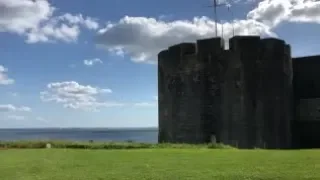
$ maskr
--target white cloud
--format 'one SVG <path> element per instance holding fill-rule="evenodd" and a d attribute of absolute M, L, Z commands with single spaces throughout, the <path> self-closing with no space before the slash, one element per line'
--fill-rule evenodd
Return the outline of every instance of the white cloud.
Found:
<path fill-rule="evenodd" d="M 260 2 L 257 7 L 248 13 L 248 18 L 256 20 L 264 23 L 273 27 L 284 21 L 295 22 L 301 22 L 320 23 L 320 1 L 312 0 L 265 0 Z"/>
<path fill-rule="evenodd" d="M 84 60 L 84 65 L 89 66 L 93 66 L 94 64 L 98 64 L 98 63 L 102 64 L 103 62 L 98 58 L 94 58 L 96 59 L 92 59 Z"/>
<path fill-rule="evenodd" d="M 145 102 L 141 102 L 139 103 L 135 103 L 134 106 L 141 107 L 152 107 L 157 105 L 154 103 Z"/>
<path fill-rule="evenodd" d="M 15 115 L 8 115 L 8 119 L 17 120 L 25 120 L 26 119 L 25 116 Z"/>
<path fill-rule="evenodd" d="M 157 106 L 158 96 L 153 96 L 152 99 L 154 101 L 148 102 L 142 102 L 134 103 L 133 105 L 137 107 L 152 107 Z"/>
<path fill-rule="evenodd" d="M 291 11 L 290 21 L 295 22 L 305 22 L 316 23 L 320 23 L 320 1 L 313 1 L 309 0 L 304 3 L 301 3 L 293 7 Z"/>
<path fill-rule="evenodd" d="M 11 104 L 0 104 L 0 112 L 31 112 L 31 108 L 29 107 L 24 106 L 18 107 L 15 106 Z"/>
<path fill-rule="evenodd" d="M 158 96 L 154 96 L 154 100 L 158 101 Z"/>
<path fill-rule="evenodd" d="M 85 28 L 94 30 L 98 28 L 98 24 L 95 19 L 88 17 L 84 17 L 80 14 L 74 15 L 67 13 L 63 15 L 59 16 L 54 16 L 56 8 L 51 5 L 47 0 L 0 0 L 0 32 L 8 32 L 17 34 L 26 37 L 26 43 L 47 42 L 53 42 L 57 41 L 72 42 L 76 41 L 80 33 L 80 25 Z"/>
<path fill-rule="evenodd" d="M 18 111 L 29 112 L 31 112 L 31 108 L 23 106 L 24 107 L 17 108 Z"/>
<path fill-rule="evenodd" d="M 42 117 L 37 117 L 36 120 L 44 123 L 48 123 L 49 121 L 46 119 Z"/>
<path fill-rule="evenodd" d="M 28 37 L 26 41 L 27 43 L 48 42 L 62 41 L 65 42 L 75 42 L 80 34 L 80 30 L 78 26 L 74 25 L 71 26 L 66 24 L 62 24 L 58 25 L 53 21 L 48 21 L 46 25 L 43 26 L 36 29 L 32 29 L 27 35 L 27 37 Z"/>
<path fill-rule="evenodd" d="M 170 14 L 166 15 L 162 15 L 158 16 L 159 21 L 160 20 L 164 20 L 163 21 L 171 19 L 173 16 L 173 14 Z"/>
<path fill-rule="evenodd" d="M 108 51 L 122 56 L 126 55 L 136 62 L 140 62 L 155 63 L 157 59 L 156 54 L 171 45 L 183 42 L 194 42 L 198 39 L 206 38 L 214 36 L 214 21 L 206 17 L 196 17 L 192 20 L 178 20 L 169 22 L 159 19 L 143 17 L 131 17 L 127 16 L 116 22 L 108 22 L 105 28 L 100 29 L 96 39 L 97 46 L 105 48 Z M 232 22 L 218 23 L 219 32 L 223 24 L 224 30 L 224 35 L 225 39 L 229 39 L 232 35 L 232 25 L 234 25 L 235 35 L 246 35 L 277 36 L 272 31 L 277 25 L 284 21 L 291 22 L 299 22 L 320 23 L 320 1 L 312 0 L 263 0 L 257 4 L 255 8 L 247 14 L 247 18 L 242 20 L 235 20 Z M 253 3 L 257 1 L 253 0 L 223 0 L 223 2 L 232 3 Z"/>
<path fill-rule="evenodd" d="M 9 31 L 7 32 L 12 32 L 20 34 L 24 33 L 30 29 L 34 29 L 38 27 L 39 24 L 44 21 L 49 19 L 52 15 L 55 8 L 50 5 L 48 1 L 41 1 L 19 0 L 0 0 L 0 31 L 4 32 Z"/>
<path fill-rule="evenodd" d="M 256 20 L 266 24 L 270 26 L 275 26 L 289 17 L 290 12 L 291 2 L 288 0 L 265 0 L 261 2 L 260 2 L 257 7 L 248 13 L 247 16 L 248 18 Z"/>
<path fill-rule="evenodd" d="M 1 65 L 0 66 L 0 85 L 9 85 L 14 83 L 14 80 L 8 77 L 6 73 L 8 72 L 8 69 Z"/>
<path fill-rule="evenodd" d="M 90 17 L 86 17 L 84 18 L 82 14 L 74 15 L 67 13 L 59 17 L 61 18 L 59 19 L 66 20 L 71 24 L 80 24 L 86 27 L 86 28 L 94 30 L 99 28 L 99 25 L 96 20 Z"/>
<path fill-rule="evenodd" d="M 18 97 L 19 95 L 19 93 L 13 92 L 9 93 L 9 94 L 14 97 Z"/>
<path fill-rule="evenodd" d="M 100 29 L 98 37 L 96 39 L 98 46 L 106 48 L 110 52 L 119 51 L 123 54 L 129 55 L 135 62 L 149 62 L 153 63 L 157 60 L 156 56 L 160 50 L 165 49 L 169 46 L 179 43 L 189 41 L 193 42 L 198 39 L 210 37 L 214 36 L 214 21 L 206 17 L 195 18 L 191 21 L 183 20 L 179 20 L 170 22 L 166 22 L 152 18 L 140 17 L 130 17 L 126 16 L 116 23 L 108 23 L 104 29 Z M 251 19 L 247 20 L 235 20 L 234 24 L 234 28 L 237 35 L 264 35 L 275 36 L 275 34 L 271 32 L 270 28 L 264 24 Z M 224 36 L 227 38 L 231 37 L 232 33 L 232 24 L 228 22 L 223 24 L 224 28 Z M 220 30 L 222 24 L 218 24 Z"/>
<path fill-rule="evenodd" d="M 102 89 L 97 87 L 93 87 L 89 85 L 81 85 L 74 81 L 67 81 L 65 82 L 59 82 L 51 83 L 47 85 L 47 90 L 40 93 L 42 100 L 46 102 L 55 102 L 61 104 L 66 108 L 77 109 L 92 111 L 97 111 L 101 108 L 106 107 L 122 106 L 124 104 L 112 102 L 100 101 L 96 98 L 100 95 L 104 93 L 112 93 L 112 89 Z"/>
<path fill-rule="evenodd" d="M 260 0 L 217 0 L 217 4 L 224 5 L 224 4 L 227 5 L 242 3 L 245 4 L 253 3 L 258 1 Z M 213 3 L 214 0 L 209 1 L 212 2 L 209 4 L 213 5 L 214 1 Z"/>
<path fill-rule="evenodd" d="M 259 0 L 232 0 L 233 3 L 240 3 L 249 4 L 254 3 L 258 1 L 261 1 Z"/>

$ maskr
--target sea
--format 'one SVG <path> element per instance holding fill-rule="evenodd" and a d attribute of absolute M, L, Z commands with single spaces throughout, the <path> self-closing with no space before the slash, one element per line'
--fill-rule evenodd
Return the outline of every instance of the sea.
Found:
<path fill-rule="evenodd" d="M 122 142 L 129 141 L 147 143 L 157 143 L 158 136 L 158 132 L 157 128 L 126 128 L 120 129 L 98 128 L 45 128 L 41 129 L 37 128 L 38 129 L 0 129 L 0 141 L 7 141 L 30 140 L 55 140 L 78 141 L 87 141 L 108 142 L 112 141 L 117 142 Z"/>

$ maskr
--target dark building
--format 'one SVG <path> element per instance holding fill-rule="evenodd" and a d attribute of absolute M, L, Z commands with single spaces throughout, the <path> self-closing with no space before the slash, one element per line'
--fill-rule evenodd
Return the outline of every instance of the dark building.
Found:
<path fill-rule="evenodd" d="M 219 38 L 203 39 L 193 43 L 182 43 L 171 47 L 158 54 L 159 137 L 158 142 L 185 143 L 208 143 L 214 139 L 218 142 L 244 148 L 267 148 L 271 149 L 278 148 L 313 148 L 320 147 L 320 141 L 316 140 L 320 138 L 320 83 L 317 84 L 317 80 L 320 75 L 320 57 L 291 58 L 290 46 L 282 40 L 272 38 L 262 39 L 258 36 L 237 36 L 229 39 L 229 50 L 225 50 L 223 40 Z"/>
<path fill-rule="evenodd" d="M 293 130 L 292 128 L 294 142 L 293 146 L 297 148 L 320 148 L 320 56 L 312 56 L 306 57 L 294 58 L 293 65 L 293 70 L 294 74 L 293 78 L 294 98 L 296 110 L 295 114 L 296 114 L 295 118 L 293 121 Z"/>

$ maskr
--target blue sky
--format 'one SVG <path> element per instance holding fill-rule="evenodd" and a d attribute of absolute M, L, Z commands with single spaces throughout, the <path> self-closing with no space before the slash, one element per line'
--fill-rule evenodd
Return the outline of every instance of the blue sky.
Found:
<path fill-rule="evenodd" d="M 214 35 L 213 10 L 207 7 L 212 2 L 205 0 L 192 0 L 158 1 L 138 0 L 134 1 L 122 0 L 107 1 L 103 0 L 88 1 L 84 0 L 71 1 L 59 0 L 50 1 L 40 0 L 0 0 L 0 128 L 34 127 L 157 127 L 157 81 L 156 54 L 166 47 L 182 41 L 194 41 L 200 38 L 212 37 Z M 237 35 L 257 35 L 278 37 L 291 44 L 293 56 L 314 55 L 318 53 L 317 44 L 320 40 L 320 2 L 315 0 L 266 0 L 262 1 L 246 0 L 234 0 L 224 1 L 220 2 L 230 4 L 234 17 L 224 5 L 218 9 L 219 21 L 219 30 L 223 24 L 226 39 L 232 36 L 232 22 Z"/>

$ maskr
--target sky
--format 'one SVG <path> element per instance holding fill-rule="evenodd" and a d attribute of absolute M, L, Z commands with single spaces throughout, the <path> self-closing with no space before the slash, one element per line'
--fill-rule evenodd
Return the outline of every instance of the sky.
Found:
<path fill-rule="evenodd" d="M 71 1 L 59 0 L 0 0 L 0 128 L 69 127 L 158 127 L 157 92 L 157 53 L 171 45 L 183 42 L 193 42 L 198 39 L 207 38 L 214 36 L 213 8 L 207 7 L 213 3 L 209 0 L 163 0 L 159 1 L 141 0 L 96 0 L 92 1 L 82 0 Z M 236 35 L 260 35 L 264 37 L 271 37 L 280 38 L 291 44 L 293 56 L 305 56 L 318 54 L 319 49 L 317 44 L 320 40 L 320 0 L 219 0 L 220 5 L 218 9 L 218 29 L 224 28 L 224 36 L 226 40 L 232 36 L 232 26 Z"/>

